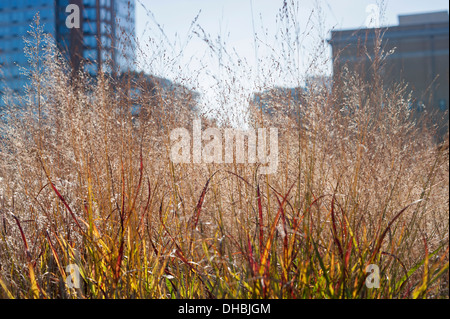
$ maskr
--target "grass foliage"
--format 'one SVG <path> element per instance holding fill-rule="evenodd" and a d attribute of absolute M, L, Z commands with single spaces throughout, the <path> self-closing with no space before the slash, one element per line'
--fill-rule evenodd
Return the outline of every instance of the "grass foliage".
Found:
<path fill-rule="evenodd" d="M 102 73 L 94 80 L 81 71 L 74 77 L 67 63 L 36 21 L 26 50 L 32 62 L 27 72 L 31 82 L 26 94 L 19 99 L 10 97 L 3 116 L 0 166 L 0 298 L 448 298 L 449 169 L 448 136 L 441 146 L 434 142 L 432 134 L 410 113 L 408 88 L 402 84 L 386 88 L 378 75 L 383 66 L 384 52 L 380 46 L 373 61 L 373 74 L 368 77 L 345 70 L 335 79 L 331 89 L 314 82 L 300 100 L 288 94 L 269 93 L 272 114 L 268 115 L 258 102 L 249 100 L 248 121 L 252 127 L 277 127 L 279 131 L 279 164 L 277 174 L 260 176 L 257 164 L 174 164 L 169 161 L 170 129 L 190 126 L 194 117 L 203 117 L 203 126 L 231 126 L 234 113 L 221 110 L 219 124 L 187 106 L 196 104 L 189 90 L 167 91 L 162 88 L 148 89 L 146 78 L 116 78 Z M 270 79 L 283 71 L 296 75 L 295 63 L 300 46 L 295 33 L 295 5 L 286 2 L 279 15 L 288 27 L 280 36 L 280 50 L 261 66 L 260 76 Z M 239 80 L 232 79 L 237 67 L 230 64 L 220 93 L 223 101 L 240 90 Z M 67 288 L 68 264 L 76 264 L 81 272 L 81 289 Z M 368 289 L 366 267 L 374 263 L 380 268 L 380 288 Z M 205 42 L 214 54 L 225 46 L 205 37 Z M 311 67 L 318 67 L 324 60 L 311 58 Z M 138 116 L 131 111 L 136 105 L 142 106 Z"/>

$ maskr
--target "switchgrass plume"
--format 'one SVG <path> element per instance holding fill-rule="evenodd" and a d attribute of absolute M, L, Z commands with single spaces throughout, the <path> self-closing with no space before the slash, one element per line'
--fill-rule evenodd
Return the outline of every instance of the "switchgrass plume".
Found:
<path fill-rule="evenodd" d="M 255 52 L 258 57 L 257 71 L 219 39 L 212 39 L 194 19 L 185 43 L 171 44 L 161 28 L 161 38 L 148 38 L 149 47 L 136 48 L 152 75 L 129 71 L 118 77 L 101 71 L 95 79 L 82 69 L 75 73 L 49 37 L 44 34 L 37 18 L 24 45 L 31 63 L 25 72 L 31 81 L 23 96 L 6 95 L 2 129 L 0 162 L 0 298 L 272 298 L 276 299 L 345 298 L 448 298 L 449 169 L 448 134 L 439 146 L 433 138 L 433 131 L 412 114 L 408 104 L 411 98 L 407 85 L 402 82 L 385 88 L 380 75 L 385 55 L 379 46 L 373 53 L 373 74 L 366 76 L 344 68 L 331 85 L 307 78 L 306 74 L 326 75 L 324 30 L 320 31 L 321 11 L 317 10 L 312 13 L 306 29 L 301 29 L 295 13 L 300 9 L 295 1 L 286 1 L 276 17 L 283 27 L 275 42 L 266 41 L 263 33 L 255 32 Z M 194 119 L 201 119 L 202 128 L 278 128 L 278 166 L 275 174 L 258 175 L 259 163 L 175 163 L 170 160 L 171 146 L 170 131 L 181 127 L 191 131 Z M 192 38 L 204 39 L 205 55 L 219 58 L 223 72 L 215 87 L 217 107 L 208 108 L 201 102 L 199 80 L 208 71 L 208 64 L 187 71 L 179 69 L 179 56 Z M 318 46 L 308 58 L 302 51 L 302 38 L 319 32 Z M 379 267 L 379 288 L 368 288 L 368 265 Z M 157 70 L 161 66 L 179 76 L 170 87 L 165 84 Z M 296 84 L 293 90 L 285 91 L 275 88 L 281 77 Z M 80 285 L 68 284 L 73 275 L 68 265 L 76 265 L 80 276 Z M 263 46 L 269 48 L 267 56 L 257 49 Z M 306 80 L 309 90 L 301 89 Z M 250 92 L 259 92 L 256 99 Z M 300 65 L 307 66 L 303 74 Z"/>

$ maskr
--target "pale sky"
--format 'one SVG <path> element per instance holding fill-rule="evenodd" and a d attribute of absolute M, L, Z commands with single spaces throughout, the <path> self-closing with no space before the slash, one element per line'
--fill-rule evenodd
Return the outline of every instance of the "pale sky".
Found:
<path fill-rule="evenodd" d="M 140 68 L 152 73 L 194 87 L 203 94 L 213 97 L 218 88 L 218 83 L 228 80 L 226 68 L 230 63 L 224 60 L 219 63 L 219 54 L 208 55 L 207 44 L 196 35 L 189 31 L 192 22 L 197 15 L 201 11 L 195 25 L 199 25 L 214 41 L 219 36 L 226 42 L 225 47 L 228 52 L 236 52 L 237 56 L 247 62 L 247 67 L 240 70 L 235 66 L 233 71 L 241 81 L 240 86 L 247 86 L 247 90 L 254 90 L 254 86 L 246 85 L 267 72 L 256 68 L 256 58 L 261 59 L 266 58 L 270 51 L 266 51 L 263 45 L 259 44 L 256 51 L 254 32 L 271 43 L 275 43 L 274 37 L 280 36 L 280 23 L 276 16 L 283 4 L 283 0 L 136 0 L 136 32 L 145 56 L 140 58 Z M 307 56 L 316 50 L 320 38 L 318 34 L 321 29 L 322 36 L 329 40 L 329 30 L 334 29 L 364 28 L 369 14 L 366 10 L 370 4 L 377 4 L 382 10 L 381 25 L 398 25 L 398 15 L 445 10 L 449 11 L 448 0 L 387 0 L 383 2 L 377 0 L 293 0 L 300 7 L 296 15 L 299 22 L 299 27 L 301 50 L 295 65 L 304 76 L 308 63 Z M 291 82 L 296 77 L 279 74 L 276 84 L 283 86 L 296 85 Z M 323 73 L 331 74 L 331 63 L 324 61 Z M 331 49 L 326 43 L 324 57 L 330 57 Z M 278 51 L 280 40 L 273 50 Z M 192 39 L 186 40 L 190 33 Z M 216 104 L 209 99 L 207 103 Z M 146 11 L 142 5 L 146 7 L 150 12 Z"/>

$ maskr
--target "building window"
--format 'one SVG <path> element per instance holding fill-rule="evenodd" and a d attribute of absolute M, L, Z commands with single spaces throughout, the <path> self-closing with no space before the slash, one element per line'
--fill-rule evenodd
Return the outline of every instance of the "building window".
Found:
<path fill-rule="evenodd" d="M 107 21 L 111 20 L 111 14 L 109 10 L 101 9 L 100 12 L 100 16 L 101 20 L 105 20 Z"/>
<path fill-rule="evenodd" d="M 89 74 L 94 75 L 97 73 L 97 65 L 95 64 L 89 64 L 85 66 L 85 69 Z"/>
<path fill-rule="evenodd" d="M 87 22 L 83 23 L 83 32 L 86 33 L 96 34 L 97 32 L 97 26 L 95 22 Z"/>
<path fill-rule="evenodd" d="M 90 6 L 95 7 L 96 5 L 96 0 L 84 0 L 84 6 Z"/>
<path fill-rule="evenodd" d="M 447 109 L 447 104 L 445 99 L 440 99 L 439 102 L 439 109 L 442 111 L 446 111 Z"/>
<path fill-rule="evenodd" d="M 97 50 L 95 49 L 88 49 L 90 50 L 85 50 L 83 53 L 84 58 L 86 59 L 93 60 L 91 61 L 97 60 Z"/>
<path fill-rule="evenodd" d="M 89 8 L 84 10 L 84 18 L 88 20 L 92 20 L 95 21 L 96 19 L 96 9 L 94 8 Z"/>
<path fill-rule="evenodd" d="M 419 101 L 417 105 L 417 111 L 419 112 L 423 112 L 425 110 L 425 106 L 423 102 L 424 101 Z"/>
<path fill-rule="evenodd" d="M 85 45 L 88 47 L 95 48 L 97 46 L 97 42 L 95 36 L 91 35 L 90 36 L 86 36 L 84 39 L 85 41 Z"/>
<path fill-rule="evenodd" d="M 103 47 L 111 47 L 111 38 L 106 36 L 101 36 L 101 43 Z"/>
<path fill-rule="evenodd" d="M 101 0 L 100 2 L 100 6 L 106 7 L 110 7 L 110 1 L 106 0 Z"/>
<path fill-rule="evenodd" d="M 101 34 L 108 34 L 110 30 L 110 29 L 109 25 L 103 22 L 101 24 Z"/>

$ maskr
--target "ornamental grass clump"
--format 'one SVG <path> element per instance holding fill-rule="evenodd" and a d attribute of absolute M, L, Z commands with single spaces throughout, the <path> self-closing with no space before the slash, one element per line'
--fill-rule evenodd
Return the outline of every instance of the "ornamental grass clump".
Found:
<path fill-rule="evenodd" d="M 30 82 L 23 96 L 7 95 L 3 118 L 0 160 L 0 298 L 402 298 L 448 298 L 449 168 L 448 135 L 439 146 L 433 138 L 433 132 L 422 125 L 409 108 L 410 92 L 404 83 L 385 87 L 380 76 L 385 55 L 380 47 L 375 49 L 374 75 L 370 77 L 345 69 L 331 85 L 311 80 L 308 90 L 279 91 L 271 85 L 281 73 L 300 82 L 305 76 L 298 71 L 298 60 L 302 53 L 301 38 L 295 17 L 297 5 L 286 1 L 278 16 L 284 26 L 271 53 L 260 60 L 253 92 L 263 92 L 259 100 L 247 95 L 245 108 L 232 103 L 246 95 L 250 67 L 227 49 L 221 39 L 211 39 L 194 20 L 188 40 L 196 35 L 203 39 L 207 54 L 220 54 L 223 73 L 216 91 L 218 109 L 212 110 L 199 103 L 198 94 L 184 85 L 189 81 L 181 74 L 178 89 L 169 89 L 154 78 L 125 72 L 121 78 L 102 71 L 94 78 L 82 69 L 75 73 L 49 37 L 44 34 L 38 17 L 24 48 L 32 64 L 25 70 Z M 236 128 L 243 120 L 242 130 L 276 127 L 278 131 L 278 166 L 275 174 L 259 174 L 265 163 L 174 163 L 171 159 L 171 130 L 182 127 L 191 132 L 194 119 L 202 119 L 202 128 Z M 165 68 L 177 70 L 177 60 L 169 58 L 165 36 L 151 41 L 156 49 L 148 54 L 146 61 L 163 61 Z M 327 61 L 323 56 L 326 44 L 322 41 L 315 50 L 306 73 L 320 72 Z M 207 66 L 191 71 L 194 84 Z"/>

